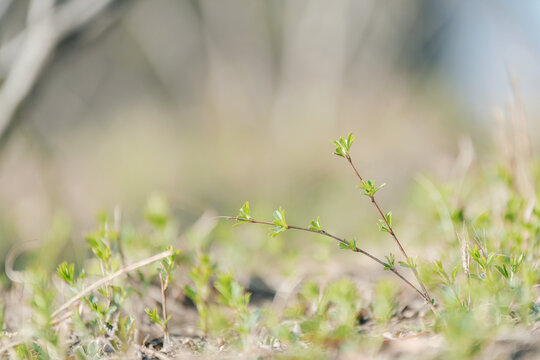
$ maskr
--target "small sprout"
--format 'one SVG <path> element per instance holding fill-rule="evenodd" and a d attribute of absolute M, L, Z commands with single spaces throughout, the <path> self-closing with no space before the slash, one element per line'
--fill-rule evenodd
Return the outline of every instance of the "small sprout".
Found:
<path fill-rule="evenodd" d="M 58 266 L 57 271 L 58 276 L 68 284 L 73 287 L 75 283 L 74 264 L 67 264 L 65 261 Z"/>
<path fill-rule="evenodd" d="M 506 264 L 501 265 L 503 266 L 495 265 L 495 267 L 499 272 L 502 275 L 507 279 L 511 278 L 510 277 L 510 274 L 506 266 Z"/>
<path fill-rule="evenodd" d="M 274 225 L 275 225 L 271 234 L 271 236 L 275 237 L 276 236 L 282 232 L 288 229 L 288 226 L 285 219 L 285 215 L 284 210 L 280 207 L 279 209 L 274 211 L 273 216 L 274 220 L 273 221 Z"/>
<path fill-rule="evenodd" d="M 376 187 L 374 182 L 370 180 L 362 180 L 362 184 L 357 187 L 363 190 L 364 190 L 364 195 L 365 195 L 371 198 L 382 188 L 387 184 L 385 183 L 384 183 Z"/>
<path fill-rule="evenodd" d="M 471 257 L 480 267 L 484 272 L 487 272 L 489 268 L 493 263 L 499 256 L 498 254 L 494 253 L 485 254 L 485 255 L 481 254 L 479 249 L 477 245 L 475 245 L 474 248 L 469 251 L 469 253 Z"/>
<path fill-rule="evenodd" d="M 158 313 L 157 312 L 157 308 L 155 308 L 152 310 L 151 310 L 147 308 L 145 311 L 146 313 L 153 322 L 159 324 L 161 323 L 161 320 Z"/>
<path fill-rule="evenodd" d="M 435 272 L 439 277 L 445 286 L 452 286 L 455 282 L 456 277 L 459 270 L 459 265 L 455 266 L 452 270 L 450 274 L 450 276 L 444 268 L 441 261 L 439 260 L 438 260 L 434 262 L 435 270 L 434 268 Z"/>
<path fill-rule="evenodd" d="M 126 352 L 134 339 L 135 333 L 135 322 L 132 316 L 124 316 L 120 315 L 118 319 L 117 329 L 115 333 L 116 336 L 122 345 L 122 350 Z"/>
<path fill-rule="evenodd" d="M 317 231 L 319 232 L 323 230 L 322 229 L 320 222 L 320 217 L 316 217 L 318 218 L 311 221 L 311 225 L 309 227 L 310 230 Z"/>
<path fill-rule="evenodd" d="M 390 233 L 392 226 L 392 213 L 390 210 L 385 216 L 385 220 L 381 219 L 380 218 L 378 224 L 379 226 L 379 230 L 381 231 L 388 232 Z"/>
<path fill-rule="evenodd" d="M 233 277 L 232 273 L 221 273 L 218 277 L 214 284 L 215 288 L 220 294 L 220 301 L 225 305 L 231 308 L 241 312 L 247 310 L 247 306 L 249 302 L 251 295 L 250 293 L 244 293 L 244 289 Z"/>
<path fill-rule="evenodd" d="M 337 146 L 336 147 L 334 154 L 345 158 L 349 158 L 349 154 L 350 148 L 356 138 L 355 136 L 354 138 L 352 133 L 348 133 L 350 134 L 345 138 L 341 137 L 337 140 L 332 143 Z"/>
<path fill-rule="evenodd" d="M 175 262 L 178 255 L 180 254 L 181 250 L 174 250 L 173 246 L 168 246 L 166 250 L 172 252 L 172 255 L 166 257 L 161 260 L 159 271 L 162 275 L 164 277 L 169 278 L 171 275 L 175 267 Z"/>
<path fill-rule="evenodd" d="M 387 261 L 385 264 L 383 261 L 384 266 L 384 270 L 389 270 L 394 269 L 395 265 L 395 255 L 394 253 L 390 253 L 389 256 L 385 256 L 385 257 Z"/>
<path fill-rule="evenodd" d="M 89 246 L 98 259 L 100 259 L 103 263 L 108 264 L 108 263 L 112 256 L 112 251 L 105 235 L 99 232 L 95 232 L 97 233 L 87 235 L 86 240 Z"/>
<path fill-rule="evenodd" d="M 523 254 L 520 254 L 518 258 L 514 255 L 510 257 L 510 263 L 508 268 L 506 264 L 498 265 L 494 265 L 494 266 L 501 275 L 508 280 L 514 279 L 513 278 L 514 274 L 517 272 L 523 260 L 524 256 Z"/>
<path fill-rule="evenodd" d="M 524 255 L 523 254 L 519 254 L 521 255 L 517 258 L 514 256 L 511 257 L 511 269 L 512 273 L 516 273 L 519 267 L 522 263 L 524 258 Z"/>
<path fill-rule="evenodd" d="M 231 273 L 221 273 L 214 283 L 214 287 L 220 295 L 219 300 L 222 304 L 234 311 L 235 317 L 233 324 L 233 329 L 241 336 L 243 344 L 246 344 L 249 335 L 260 318 L 261 311 L 259 310 L 252 312 L 248 309 L 249 301 L 250 303 L 251 293 L 245 291 L 245 289 L 236 281 Z"/>
<path fill-rule="evenodd" d="M 148 315 L 152 322 L 161 327 L 162 328 L 166 328 L 164 327 L 168 324 L 167 323 L 171 318 L 170 314 L 166 319 L 161 319 L 161 318 L 158 313 L 157 308 L 155 308 L 152 310 L 148 309 L 145 309 L 146 314 Z"/>
<path fill-rule="evenodd" d="M 196 307 L 200 317 L 199 326 L 200 328 L 205 334 L 208 329 L 208 301 L 212 292 L 210 280 L 215 272 L 216 265 L 211 262 L 210 258 L 207 254 L 201 253 L 198 257 L 198 264 L 191 269 L 188 276 L 192 279 L 193 286 L 186 284 L 184 288 L 185 295 L 192 300 Z"/>
<path fill-rule="evenodd" d="M 349 240 L 351 241 L 347 241 L 347 239 L 344 239 L 345 242 L 348 242 L 346 243 L 339 243 L 340 250 L 341 249 L 346 249 L 351 250 L 356 252 L 357 251 L 356 240 L 354 239 Z"/>

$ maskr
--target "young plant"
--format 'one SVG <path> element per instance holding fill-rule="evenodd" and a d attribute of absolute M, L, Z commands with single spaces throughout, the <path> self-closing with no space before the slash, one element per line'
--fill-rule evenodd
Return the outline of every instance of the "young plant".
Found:
<path fill-rule="evenodd" d="M 292 226 L 288 224 L 285 218 L 285 212 L 281 207 L 273 212 L 273 222 L 260 221 L 255 219 L 251 216 L 249 202 L 244 203 L 236 217 L 225 217 L 225 218 L 238 221 L 238 225 L 242 223 L 253 223 L 273 226 L 270 236 L 276 236 L 285 231 L 291 229 L 316 233 L 325 236 L 332 238 L 338 242 L 340 248 L 350 250 L 361 253 L 383 266 L 384 270 L 389 270 L 397 276 L 420 295 L 431 308 L 434 313 L 437 313 L 433 306 L 434 302 L 420 278 L 417 269 L 416 259 L 410 258 L 405 251 L 401 243 L 398 239 L 392 227 L 392 212 L 383 213 L 375 198 L 375 194 L 386 184 L 376 186 L 374 182 L 370 180 L 364 180 L 360 175 L 353 163 L 350 153 L 350 149 L 355 139 L 351 132 L 346 138 L 342 137 L 333 142 L 336 147 L 334 154 L 346 159 L 355 173 L 361 184 L 359 187 L 363 190 L 365 195 L 370 199 L 380 216 L 379 225 L 380 230 L 389 233 L 395 241 L 406 260 L 398 263 L 404 267 L 411 269 L 419 284 L 421 289 L 419 289 L 402 276 L 395 268 L 395 254 L 386 257 L 386 262 L 383 261 L 364 250 L 359 248 L 354 239 L 349 240 L 331 234 L 324 230 L 318 217 L 311 222 L 310 226 L 306 228 L 297 226 Z"/>
<path fill-rule="evenodd" d="M 380 230 L 389 233 L 394 240 L 400 251 L 406 260 L 405 262 L 399 262 L 403 266 L 411 269 L 422 290 L 422 296 L 428 304 L 433 304 L 434 302 L 426 288 L 423 282 L 420 278 L 417 270 L 416 261 L 410 258 L 407 254 L 392 227 L 391 220 L 391 212 L 384 214 L 375 198 L 375 195 L 385 184 L 379 186 L 375 186 L 375 183 L 370 180 L 364 180 L 358 171 L 354 164 L 350 153 L 350 149 L 355 137 L 354 138 L 351 132 L 346 139 L 341 137 L 336 141 L 333 142 L 336 146 L 335 154 L 346 159 L 361 184 L 357 187 L 364 191 L 364 195 L 368 197 L 378 213 L 380 217 L 379 224 Z"/>
<path fill-rule="evenodd" d="M 250 312 L 248 309 L 251 293 L 245 291 L 243 287 L 236 281 L 231 273 L 220 273 L 213 285 L 220 295 L 219 300 L 222 304 L 234 311 L 235 317 L 233 328 L 241 336 L 242 342 L 245 346 L 248 336 L 251 332 L 260 316 L 260 311 Z"/>
<path fill-rule="evenodd" d="M 198 264 L 192 268 L 189 274 L 194 286 L 186 285 L 184 289 L 186 296 L 192 300 L 196 307 L 200 318 L 199 327 L 205 336 L 208 331 L 208 303 L 211 292 L 211 287 L 210 278 L 215 274 L 216 265 L 211 262 L 209 256 L 201 251 L 199 251 L 198 258 Z"/>
<path fill-rule="evenodd" d="M 145 309 L 146 313 L 152 321 L 163 330 L 164 346 L 168 346 L 170 343 L 170 338 L 167 323 L 171 319 L 171 315 L 168 315 L 167 306 L 167 292 L 173 272 L 176 266 L 176 257 L 180 254 L 180 250 L 174 250 L 172 246 L 168 246 L 167 251 L 173 253 L 161 260 L 160 265 L 158 269 L 160 282 L 162 309 L 162 316 L 160 317 L 155 307 L 153 310 Z"/>
<path fill-rule="evenodd" d="M 79 358 L 99 358 L 104 352 L 115 351 L 125 351 L 131 346 L 135 333 L 135 324 L 133 316 L 126 312 L 125 305 L 127 297 L 131 294 L 131 287 L 121 286 L 112 283 L 113 279 L 131 272 L 157 261 L 163 260 L 161 266 L 163 283 L 168 285 L 171 273 L 174 267 L 174 259 L 177 254 L 171 249 L 162 253 L 121 268 L 119 267 L 122 262 L 119 252 L 119 247 L 114 245 L 117 240 L 118 230 L 110 231 L 106 218 L 102 216 L 99 229 L 85 237 L 95 257 L 93 263 L 96 259 L 103 277 L 91 285 L 83 284 L 85 273 L 84 269 L 77 274 L 74 265 L 64 262 L 57 267 L 57 276 L 64 281 L 73 296 L 55 311 L 51 315 L 51 325 L 56 326 L 69 319 L 61 314 L 81 301 L 87 306 L 77 306 L 71 316 L 75 336 L 80 340 L 73 347 L 73 352 Z"/>
<path fill-rule="evenodd" d="M 289 322 L 285 321 L 280 324 L 276 330 L 282 333 L 281 337 L 289 339 L 291 348 L 296 346 L 314 348 L 324 354 L 322 358 L 327 358 L 338 353 L 346 342 L 353 341 L 359 337 L 358 326 L 358 313 L 362 306 L 362 300 L 354 283 L 349 278 L 342 278 L 330 282 L 324 287 L 312 280 L 306 281 L 300 289 L 297 304 L 292 303 L 285 311 L 286 317 L 296 323 L 298 328 L 292 330 Z"/>

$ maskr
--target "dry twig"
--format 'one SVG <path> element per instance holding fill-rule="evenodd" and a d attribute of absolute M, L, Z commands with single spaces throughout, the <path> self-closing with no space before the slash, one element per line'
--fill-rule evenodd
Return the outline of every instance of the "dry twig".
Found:
<path fill-rule="evenodd" d="M 125 267 L 97 281 L 73 297 L 61 306 L 54 312 L 52 313 L 51 318 L 55 319 L 60 314 L 74 304 L 79 300 L 93 291 L 103 286 L 118 277 L 145 266 L 162 259 L 173 254 L 173 251 L 166 251 L 135 263 Z"/>

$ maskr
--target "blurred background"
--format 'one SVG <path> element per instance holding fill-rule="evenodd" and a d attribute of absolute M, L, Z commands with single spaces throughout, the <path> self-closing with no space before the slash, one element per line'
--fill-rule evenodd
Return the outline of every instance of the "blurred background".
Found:
<path fill-rule="evenodd" d="M 242 203 L 249 199 L 255 217 L 269 219 L 273 209 L 283 205 L 290 223 L 305 224 L 318 215 L 334 232 L 359 235 L 361 245 L 376 231 L 376 215 L 357 189 L 351 169 L 333 154 L 332 140 L 351 131 L 357 136 L 353 155 L 364 176 L 387 185 L 379 197 L 384 208 L 393 210 L 396 223 L 405 222 L 406 216 L 398 211 L 410 205 L 410 190 L 418 173 L 430 173 L 443 181 L 453 174 L 461 140 L 469 138 L 479 154 L 498 151 L 493 135 L 497 118 L 506 118 L 520 100 L 532 135 L 538 133 L 540 76 L 540 3 L 534 1 L 427 1 L 223 0 L 219 1 L 159 0 L 0 0 L 0 251 L 5 253 L 12 244 L 43 239 L 59 225 L 69 242 L 84 244 L 82 234 L 96 225 L 96 213 L 122 205 L 125 221 L 136 223 L 142 219 L 149 195 L 158 194 L 168 200 L 181 232 L 204 214 L 235 215 Z M 247 244 L 242 261 L 246 261 L 268 241 L 265 232 L 241 228 L 232 232 L 222 231 L 222 243 L 241 241 Z M 404 234 L 406 242 L 414 240 L 414 229 Z"/>

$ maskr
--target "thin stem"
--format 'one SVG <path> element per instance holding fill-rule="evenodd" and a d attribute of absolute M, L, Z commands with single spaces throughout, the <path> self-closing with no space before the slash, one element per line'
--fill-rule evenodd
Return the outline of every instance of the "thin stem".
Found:
<path fill-rule="evenodd" d="M 374 195 L 369 196 L 372 203 L 376 209 L 380 217 L 384 222 L 387 227 L 389 234 L 392 236 L 404 257 L 408 260 L 409 258 L 401 243 L 398 239 L 391 226 L 386 218 L 383 213 L 375 199 Z M 424 297 L 430 305 L 432 299 L 429 293 L 420 278 L 416 268 L 410 267 L 413 273 L 424 293 Z M 350 156 L 347 154 L 346 158 L 360 182 L 363 183 L 363 179 L 357 170 Z"/>
<path fill-rule="evenodd" d="M 122 211 L 121 207 L 118 205 L 114 207 L 113 224 L 113 229 L 114 231 L 117 235 L 117 244 L 118 252 L 120 256 L 120 260 L 123 267 L 126 263 L 125 256 L 123 249 L 122 242 L 123 240 L 121 235 L 122 221 Z M 130 274 L 128 274 L 129 278 Z"/>
<path fill-rule="evenodd" d="M 169 345 L 169 334 L 167 321 L 168 317 L 167 306 L 166 293 L 168 288 L 169 278 L 164 279 L 162 274 L 160 273 L 159 275 L 161 288 L 162 306 L 163 329 L 164 337 L 164 347 Z"/>
<path fill-rule="evenodd" d="M 329 233 L 323 230 L 319 231 L 301 227 L 295 226 L 287 225 L 287 229 L 297 230 L 319 234 L 324 236 L 329 237 L 345 245 L 350 247 L 350 242 L 344 239 Z M 424 293 L 420 290 L 404 277 L 393 267 L 388 269 L 403 281 L 410 287 L 416 291 L 425 301 L 429 302 L 429 300 Z M 239 221 L 265 225 L 274 226 L 275 224 L 270 222 L 260 221 L 252 219 L 244 219 L 237 217 L 223 217 L 227 219 Z M 388 266 L 384 262 L 379 259 L 366 251 L 355 246 L 353 251 L 363 254 L 384 267 Z"/>

